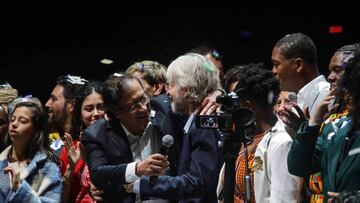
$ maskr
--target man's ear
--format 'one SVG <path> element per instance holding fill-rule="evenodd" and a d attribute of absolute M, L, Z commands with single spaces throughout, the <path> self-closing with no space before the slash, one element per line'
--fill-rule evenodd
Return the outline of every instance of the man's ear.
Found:
<path fill-rule="evenodd" d="M 188 87 L 184 87 L 183 89 L 182 87 L 182 94 L 184 98 L 187 98 L 189 94 L 188 91 L 189 91 Z"/>
<path fill-rule="evenodd" d="M 294 63 L 296 66 L 296 71 L 297 73 L 301 73 L 303 71 L 304 67 L 304 63 L 303 59 L 299 58 L 296 58 L 294 62 Z"/>
<path fill-rule="evenodd" d="M 154 96 L 160 95 L 163 91 L 164 89 L 164 83 L 159 82 L 157 83 L 152 87 L 155 89 L 154 94 Z"/>

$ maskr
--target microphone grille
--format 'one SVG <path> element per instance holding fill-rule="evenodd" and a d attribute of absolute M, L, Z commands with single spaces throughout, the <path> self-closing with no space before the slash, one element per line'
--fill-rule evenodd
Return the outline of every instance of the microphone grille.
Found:
<path fill-rule="evenodd" d="M 170 135 L 165 135 L 162 139 L 162 145 L 168 148 L 172 146 L 174 141 L 174 138 Z"/>

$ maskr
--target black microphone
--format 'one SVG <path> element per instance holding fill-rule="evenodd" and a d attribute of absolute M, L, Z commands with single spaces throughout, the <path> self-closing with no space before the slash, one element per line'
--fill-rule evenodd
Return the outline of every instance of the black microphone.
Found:
<path fill-rule="evenodd" d="M 166 135 L 162 138 L 162 142 L 159 153 L 165 156 L 168 152 L 170 147 L 173 145 L 174 139 L 171 135 Z M 155 180 L 158 177 L 156 176 L 151 176 L 149 182 L 150 180 L 150 184 L 153 184 Z"/>

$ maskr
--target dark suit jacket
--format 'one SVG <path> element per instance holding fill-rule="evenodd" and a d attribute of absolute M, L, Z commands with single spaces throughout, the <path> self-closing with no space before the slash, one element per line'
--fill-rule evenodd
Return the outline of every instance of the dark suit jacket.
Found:
<path fill-rule="evenodd" d="M 218 180 L 218 176 L 221 164 L 217 143 L 219 139 L 219 133 L 213 129 L 196 129 L 194 118 L 188 133 L 184 137 L 181 154 L 178 174 L 174 177 L 170 176 L 159 176 L 151 185 L 148 177 L 142 177 L 140 183 L 140 195 L 143 200 L 153 197 L 163 199 L 173 199 L 183 200 L 180 202 L 207 202 L 205 203 L 217 202 L 216 193 L 216 187 Z"/>
<path fill-rule="evenodd" d="M 85 146 L 87 153 L 87 162 L 89 167 L 91 180 L 93 184 L 99 188 L 104 190 L 104 194 L 103 196 L 104 202 L 117 202 L 126 203 L 135 202 L 135 194 L 126 193 L 123 187 L 125 183 L 125 173 L 127 164 L 133 161 L 131 149 L 126 134 L 120 124 L 117 120 L 107 121 L 105 119 L 101 119 L 92 125 L 84 131 L 81 141 Z"/>
<path fill-rule="evenodd" d="M 159 128 L 160 132 L 164 135 L 169 134 L 174 138 L 174 143 L 169 150 L 168 155 L 168 159 L 170 163 L 170 169 L 167 173 L 170 175 L 174 176 L 178 174 L 179 165 L 182 145 L 183 143 L 183 129 L 187 121 L 187 117 L 176 114 L 172 112 L 171 107 L 171 101 L 167 94 L 162 94 L 151 98 L 150 103 L 151 109 L 155 111 L 155 116 L 151 117 L 151 121 L 153 125 Z"/>
<path fill-rule="evenodd" d="M 325 203 L 328 197 L 327 192 L 329 191 L 334 192 L 338 192 L 360 190 L 360 178 L 359 174 L 360 168 L 360 154 L 349 156 L 346 157 L 340 165 L 339 163 L 344 147 L 346 136 L 348 136 L 351 131 L 351 124 L 348 123 L 345 127 L 339 128 L 335 135 L 329 140 L 327 140 L 327 134 L 322 134 L 318 137 L 319 127 L 311 127 L 306 124 L 308 123 L 303 123 L 300 127 L 298 134 L 292 145 L 288 155 L 288 166 L 289 172 L 295 175 L 304 177 L 316 172 L 321 171 L 323 180 L 323 190 L 325 197 Z M 360 147 L 360 137 L 358 134 L 351 148 L 352 149 Z M 344 118 L 339 122 L 350 121 L 350 118 Z"/>
<path fill-rule="evenodd" d="M 171 111 L 171 102 L 169 97 L 165 94 L 160 94 L 160 95 L 152 97 L 150 101 L 151 110 L 156 113 L 153 115 L 151 115 L 151 120 L 152 124 L 160 129 L 162 133 L 164 133 L 163 129 L 164 123 L 166 120 L 166 114 Z"/>

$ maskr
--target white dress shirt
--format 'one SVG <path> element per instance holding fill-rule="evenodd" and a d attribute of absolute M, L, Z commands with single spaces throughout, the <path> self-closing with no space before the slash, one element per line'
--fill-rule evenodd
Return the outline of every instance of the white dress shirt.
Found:
<path fill-rule="evenodd" d="M 252 167 L 254 171 L 254 189 L 256 202 L 263 203 L 291 203 L 300 202 L 300 198 L 302 183 L 302 178 L 291 175 L 288 171 L 287 160 L 287 156 L 293 141 L 291 137 L 286 132 L 284 126 L 285 126 L 279 118 L 278 122 L 266 133 L 256 149 L 255 154 L 254 163 Z"/>
<path fill-rule="evenodd" d="M 125 174 L 127 183 L 130 183 L 140 179 L 135 173 L 136 162 L 146 159 L 150 155 L 158 152 L 161 146 L 161 136 L 155 129 L 153 125 L 149 122 L 142 136 L 137 136 L 132 134 L 125 126 L 121 124 L 128 138 L 134 162 L 130 163 L 127 165 Z M 142 202 L 145 203 L 164 203 L 169 202 L 164 200 L 153 200 L 141 201 L 139 196 L 137 193 L 136 198 L 136 203 Z"/>

